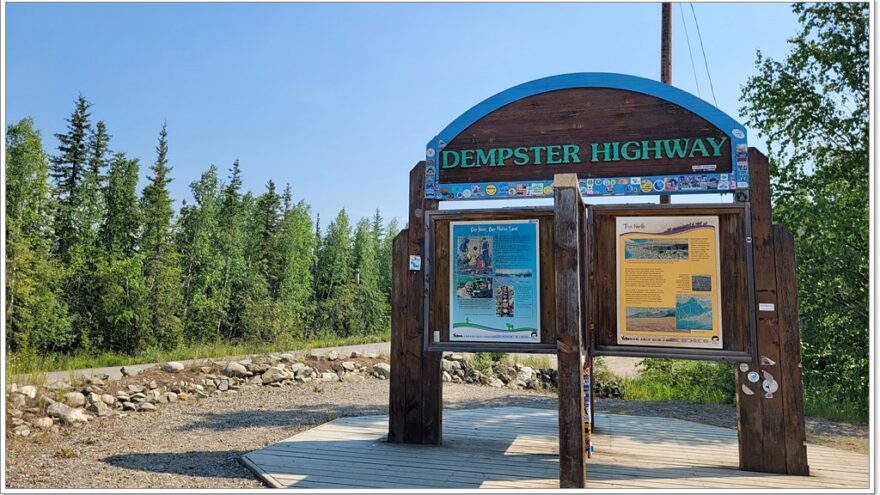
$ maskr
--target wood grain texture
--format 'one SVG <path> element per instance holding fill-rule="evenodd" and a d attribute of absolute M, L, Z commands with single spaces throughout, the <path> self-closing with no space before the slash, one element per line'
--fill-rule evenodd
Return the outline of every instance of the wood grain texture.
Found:
<path fill-rule="evenodd" d="M 692 165 L 715 164 L 717 172 L 730 172 L 732 163 L 730 141 L 726 140 L 720 157 L 704 158 L 679 158 L 608 162 L 591 162 L 591 143 L 636 141 L 675 138 L 713 137 L 720 140 L 725 134 L 702 118 L 681 107 L 655 97 L 627 90 L 604 88 L 573 88 L 544 93 L 524 98 L 498 109 L 467 128 L 446 146 L 445 150 L 509 148 L 549 145 L 575 144 L 580 146 L 582 163 L 492 167 L 439 169 L 440 183 L 537 180 L 551 180 L 555 174 L 576 173 L 580 178 L 693 173 Z"/>
<path fill-rule="evenodd" d="M 583 420 L 584 414 L 583 375 L 582 371 L 583 355 L 582 329 L 583 317 L 583 300 L 581 296 L 581 256 L 583 204 L 577 187 L 555 187 L 554 192 L 554 243 L 553 256 L 557 267 L 555 272 L 557 295 L 555 302 L 557 339 L 559 434 L 560 470 L 560 488 L 582 488 L 586 486 L 585 447 Z"/>
<path fill-rule="evenodd" d="M 751 187 L 750 191 L 756 304 L 768 303 L 778 307 L 774 239 L 772 229 L 772 217 L 769 167 L 768 158 L 753 148 L 749 149 L 749 159 Z M 750 439 L 751 449 L 761 441 L 762 472 L 786 473 L 786 462 L 784 432 L 784 422 L 790 420 L 783 415 L 783 397 L 787 390 L 780 388 L 771 398 L 765 398 L 760 389 L 749 399 L 760 401 L 761 411 L 760 421 L 761 427 L 760 436 Z M 758 368 L 763 377 L 764 372 L 770 373 L 778 382 L 781 368 L 786 365 L 781 356 L 780 345 L 778 311 L 757 311 L 757 340 Z M 761 363 L 763 358 L 769 358 L 774 364 Z"/>
<path fill-rule="evenodd" d="M 559 455 L 557 413 L 551 409 L 504 407 L 448 410 L 444 423 L 444 444 L 442 448 L 386 442 L 387 416 L 368 416 L 340 418 L 244 455 L 241 461 L 272 488 L 319 488 L 341 490 L 360 488 L 388 489 L 425 488 L 458 488 L 559 489 L 558 471 Z M 605 414 L 596 419 L 594 438 L 597 454 L 587 461 L 590 474 L 586 487 L 593 489 L 697 489 L 701 491 L 724 489 L 865 489 L 869 488 L 870 458 L 866 455 L 813 445 L 806 448 L 813 471 L 811 476 L 794 476 L 748 472 L 737 470 L 736 434 L 734 430 L 668 418 Z"/>
<path fill-rule="evenodd" d="M 408 229 L 402 229 L 392 242 L 392 275 L 391 352 L 390 361 L 391 371 L 389 397 L 389 423 L 388 442 L 404 442 L 406 400 L 406 355 L 405 351 L 406 321 L 406 288 L 408 264 L 407 244 L 408 240 Z"/>
<path fill-rule="evenodd" d="M 773 225 L 776 270 L 780 340 L 782 359 L 780 366 L 780 387 L 784 392 L 782 396 L 784 424 L 786 474 L 809 475 L 806 447 L 804 399 L 801 366 L 800 335 L 799 329 L 795 249 L 793 236 L 783 226 Z"/>

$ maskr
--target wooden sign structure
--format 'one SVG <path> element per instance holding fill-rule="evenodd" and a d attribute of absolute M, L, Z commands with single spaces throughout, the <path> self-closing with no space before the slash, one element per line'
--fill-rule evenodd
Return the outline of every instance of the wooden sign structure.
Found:
<path fill-rule="evenodd" d="M 745 128 L 710 104 L 664 83 L 619 74 L 577 73 L 536 80 L 502 92 L 469 109 L 427 144 L 425 160 L 411 170 L 409 226 L 394 240 L 391 380 L 389 442 L 436 444 L 442 443 L 442 390 L 440 362 L 443 351 L 476 351 L 557 353 L 559 372 L 560 487 L 585 487 L 584 362 L 589 370 L 592 355 L 645 356 L 735 361 L 740 465 L 745 470 L 807 475 L 793 246 L 790 234 L 771 224 L 769 174 L 766 157 L 747 145 Z M 698 205 L 584 205 L 583 197 L 731 193 L 734 201 Z M 553 197 L 553 207 L 476 210 L 438 210 L 439 201 Z"/>

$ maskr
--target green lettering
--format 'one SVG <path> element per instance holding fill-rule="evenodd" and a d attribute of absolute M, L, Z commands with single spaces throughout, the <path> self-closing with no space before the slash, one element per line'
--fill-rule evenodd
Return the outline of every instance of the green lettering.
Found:
<path fill-rule="evenodd" d="M 694 140 L 693 145 L 689 154 L 689 158 L 693 158 L 695 153 L 697 152 L 698 147 L 699 147 L 701 155 L 704 157 L 708 156 L 708 151 L 703 143 L 702 139 L 698 139 Z"/>
<path fill-rule="evenodd" d="M 642 159 L 649 159 L 649 154 L 652 150 L 654 153 L 654 159 L 662 159 L 661 144 L 661 140 L 654 140 L 654 147 L 649 146 L 649 140 L 642 140 Z"/>
<path fill-rule="evenodd" d="M 497 166 L 503 166 L 505 161 L 513 156 L 513 150 L 510 148 L 499 148 L 498 151 Z"/>
<path fill-rule="evenodd" d="M 580 149 L 579 145 L 568 144 L 563 146 L 563 155 L 564 153 L 563 163 L 580 163 L 581 161 L 578 156 Z"/>
<path fill-rule="evenodd" d="M 595 142 L 591 144 L 592 152 L 592 162 L 599 161 L 598 155 L 601 153 L 605 155 L 605 158 L 601 161 L 608 161 L 613 160 L 610 158 L 611 150 L 611 143 L 602 143 L 603 150 L 599 152 L 598 146 Z"/>
<path fill-rule="evenodd" d="M 524 147 L 519 147 L 514 150 L 514 164 L 519 166 L 527 164 L 529 161 L 528 155 L 526 153 L 527 149 Z"/>
<path fill-rule="evenodd" d="M 664 140 L 663 142 L 665 153 L 668 158 L 684 158 L 686 154 L 689 141 L 689 139 L 676 139 L 674 140 Z M 670 148 L 670 143 L 674 143 L 674 147 Z M 685 141 L 682 147 L 681 141 Z"/>
<path fill-rule="evenodd" d="M 442 168 L 446 169 L 458 167 L 460 160 L 460 156 L 456 151 L 450 150 L 445 150 L 441 152 L 442 158 Z M 449 160 L 450 156 L 454 158 L 454 162 L 450 163 Z"/>
<path fill-rule="evenodd" d="M 558 145 L 550 145 L 546 147 L 547 153 L 547 164 L 558 164 L 562 163 L 560 157 L 562 146 Z"/>
<path fill-rule="evenodd" d="M 634 141 L 631 141 L 624 143 L 621 149 L 621 152 L 623 159 L 628 161 L 639 160 L 641 157 L 641 150 L 639 147 L 641 143 Z M 636 146 L 635 154 L 630 154 L 628 151 L 631 146 Z"/>
<path fill-rule="evenodd" d="M 715 138 L 709 137 L 706 138 L 713 150 L 713 155 L 711 156 L 717 157 L 721 156 L 721 148 L 727 140 L 727 136 L 723 136 L 720 141 L 716 144 Z"/>
<path fill-rule="evenodd" d="M 528 149 L 533 152 L 534 158 L 533 164 L 538 165 L 542 164 L 541 156 L 541 152 L 546 148 L 542 146 L 537 146 L 528 148 Z"/>
<path fill-rule="evenodd" d="M 473 161 L 474 150 L 460 150 L 461 158 L 461 168 L 472 168 L 476 166 L 476 165 Z"/>
<path fill-rule="evenodd" d="M 476 149 L 477 157 L 477 161 L 476 166 L 479 167 L 486 165 L 487 166 L 495 166 L 496 162 L 496 149 L 494 148 L 487 151 L 480 149 Z"/>

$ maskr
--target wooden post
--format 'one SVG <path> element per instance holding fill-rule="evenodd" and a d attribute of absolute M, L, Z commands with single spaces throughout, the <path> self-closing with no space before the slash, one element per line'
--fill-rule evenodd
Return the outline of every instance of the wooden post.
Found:
<path fill-rule="evenodd" d="M 425 293 L 424 265 L 420 270 L 409 270 L 409 256 L 419 256 L 424 264 L 425 210 L 437 209 L 437 201 L 424 199 L 424 162 L 420 162 L 410 171 L 410 207 L 405 249 L 396 241 L 394 247 L 395 260 L 393 264 L 400 282 L 393 285 L 396 291 L 393 296 L 394 306 L 391 313 L 399 319 L 392 323 L 392 367 L 389 412 L 389 441 L 403 443 L 440 444 L 442 439 L 442 390 L 440 360 L 443 353 L 424 351 L 423 335 L 426 318 L 424 301 Z"/>
<path fill-rule="evenodd" d="M 556 291 L 556 312 L 555 317 L 557 333 L 559 438 L 560 488 L 584 488 L 586 483 L 584 420 L 583 373 L 584 351 L 582 337 L 582 305 L 581 288 L 582 278 L 580 273 L 582 232 L 581 223 L 584 207 L 578 187 L 576 174 L 561 174 L 555 176 L 554 195 L 554 251 Z"/>
<path fill-rule="evenodd" d="M 757 362 L 749 363 L 749 371 L 758 371 L 760 378 L 756 384 L 746 380 L 746 372 L 736 371 L 736 381 L 740 469 L 744 470 L 790 474 L 807 475 L 805 436 L 803 425 L 803 394 L 800 376 L 799 329 L 797 325 L 796 289 L 794 279 L 793 244 L 788 244 L 786 237 L 772 227 L 770 178 L 767 158 L 754 148 L 749 148 L 749 159 L 751 182 L 750 196 L 757 334 Z M 766 394 L 761 385 L 769 377 L 776 381 L 780 388 L 771 394 Z"/>

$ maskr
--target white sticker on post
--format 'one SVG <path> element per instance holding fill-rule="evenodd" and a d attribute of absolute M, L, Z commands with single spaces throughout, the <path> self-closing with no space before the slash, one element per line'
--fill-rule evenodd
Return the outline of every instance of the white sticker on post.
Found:
<path fill-rule="evenodd" d="M 435 331 L 434 330 L 433 335 L 434 342 L 440 342 L 440 333 L 439 331 Z"/>
<path fill-rule="evenodd" d="M 409 255 L 409 270 L 413 271 L 417 271 L 421 270 L 421 257 L 418 255 Z"/>
<path fill-rule="evenodd" d="M 767 312 L 771 312 L 775 311 L 775 304 L 771 303 L 759 303 L 759 311 Z"/>

